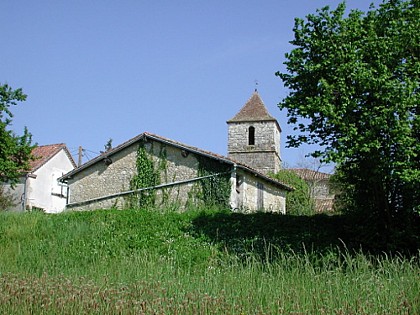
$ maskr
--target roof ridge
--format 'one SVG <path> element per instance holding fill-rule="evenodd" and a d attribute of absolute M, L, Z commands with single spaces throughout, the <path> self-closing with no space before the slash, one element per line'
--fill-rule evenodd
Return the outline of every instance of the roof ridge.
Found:
<path fill-rule="evenodd" d="M 61 181 L 88 167 L 125 148 L 138 141 L 143 137 L 151 138 L 161 142 L 166 142 L 172 145 L 189 150 L 194 151 L 199 154 L 206 155 L 215 159 L 218 159 L 238 166 L 248 170 L 259 176 L 264 178 L 269 181 L 274 182 L 288 189 L 292 188 L 283 183 L 275 179 L 269 177 L 247 165 L 222 155 L 221 155 L 192 146 L 183 143 L 164 137 L 148 132 L 144 132 L 126 141 L 107 152 L 98 156 L 69 172 L 61 177 Z"/>
<path fill-rule="evenodd" d="M 314 170 L 313 170 L 309 168 L 291 168 L 287 170 L 289 170 L 293 172 L 299 176 L 304 179 L 311 179 L 313 180 L 318 179 L 316 180 L 323 179 L 327 179 L 331 177 L 331 174 Z"/>

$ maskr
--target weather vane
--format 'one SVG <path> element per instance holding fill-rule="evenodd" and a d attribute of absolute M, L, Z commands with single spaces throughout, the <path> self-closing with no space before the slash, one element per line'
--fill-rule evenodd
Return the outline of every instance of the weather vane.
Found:
<path fill-rule="evenodd" d="M 259 82 L 257 81 L 259 80 L 254 80 L 255 86 L 255 92 L 257 92 Z"/>

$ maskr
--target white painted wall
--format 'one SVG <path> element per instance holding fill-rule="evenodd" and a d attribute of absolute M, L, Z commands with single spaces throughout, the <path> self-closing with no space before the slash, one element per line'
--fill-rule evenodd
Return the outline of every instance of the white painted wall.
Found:
<path fill-rule="evenodd" d="M 27 192 L 26 196 L 27 208 L 31 209 L 31 208 L 35 207 L 43 209 L 48 213 L 57 213 L 63 211 L 66 205 L 66 199 L 67 189 L 59 184 L 57 180 L 59 177 L 74 169 L 73 164 L 63 149 L 32 174 L 36 175 L 36 178 L 28 178 L 27 185 Z"/>

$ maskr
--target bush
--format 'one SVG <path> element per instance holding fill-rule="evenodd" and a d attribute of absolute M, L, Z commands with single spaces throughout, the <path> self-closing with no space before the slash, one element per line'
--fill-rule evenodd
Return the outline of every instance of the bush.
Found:
<path fill-rule="evenodd" d="M 288 214 L 297 215 L 310 215 L 315 213 L 315 207 L 314 202 L 311 197 L 309 185 L 295 173 L 290 170 L 284 169 L 275 174 L 270 175 L 275 179 L 281 182 L 294 188 L 295 190 L 287 194 L 286 203 L 286 210 Z"/>

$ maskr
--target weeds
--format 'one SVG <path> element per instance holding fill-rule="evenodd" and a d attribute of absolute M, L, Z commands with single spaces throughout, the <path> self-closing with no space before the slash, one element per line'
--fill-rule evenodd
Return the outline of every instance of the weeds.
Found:
<path fill-rule="evenodd" d="M 52 215 L 32 213 L 20 214 L 0 213 L 0 313 L 9 314 L 416 314 L 420 313 L 420 269 L 417 255 L 410 258 L 399 256 L 375 256 L 333 245 L 319 252 L 306 245 L 300 250 L 287 247 L 277 226 L 265 223 L 274 221 L 270 215 L 244 219 L 224 212 L 196 211 L 181 214 L 168 212 L 106 210 L 101 211 Z M 221 218 L 218 231 L 210 232 L 210 227 L 216 227 L 215 221 L 202 218 Z M 239 237 L 244 226 L 249 230 L 252 221 L 255 231 L 244 231 L 242 241 Z M 259 232 L 262 225 L 266 227 L 265 235 Z M 227 226 L 237 228 L 229 233 Z M 276 242 L 279 236 L 283 242 Z"/>

